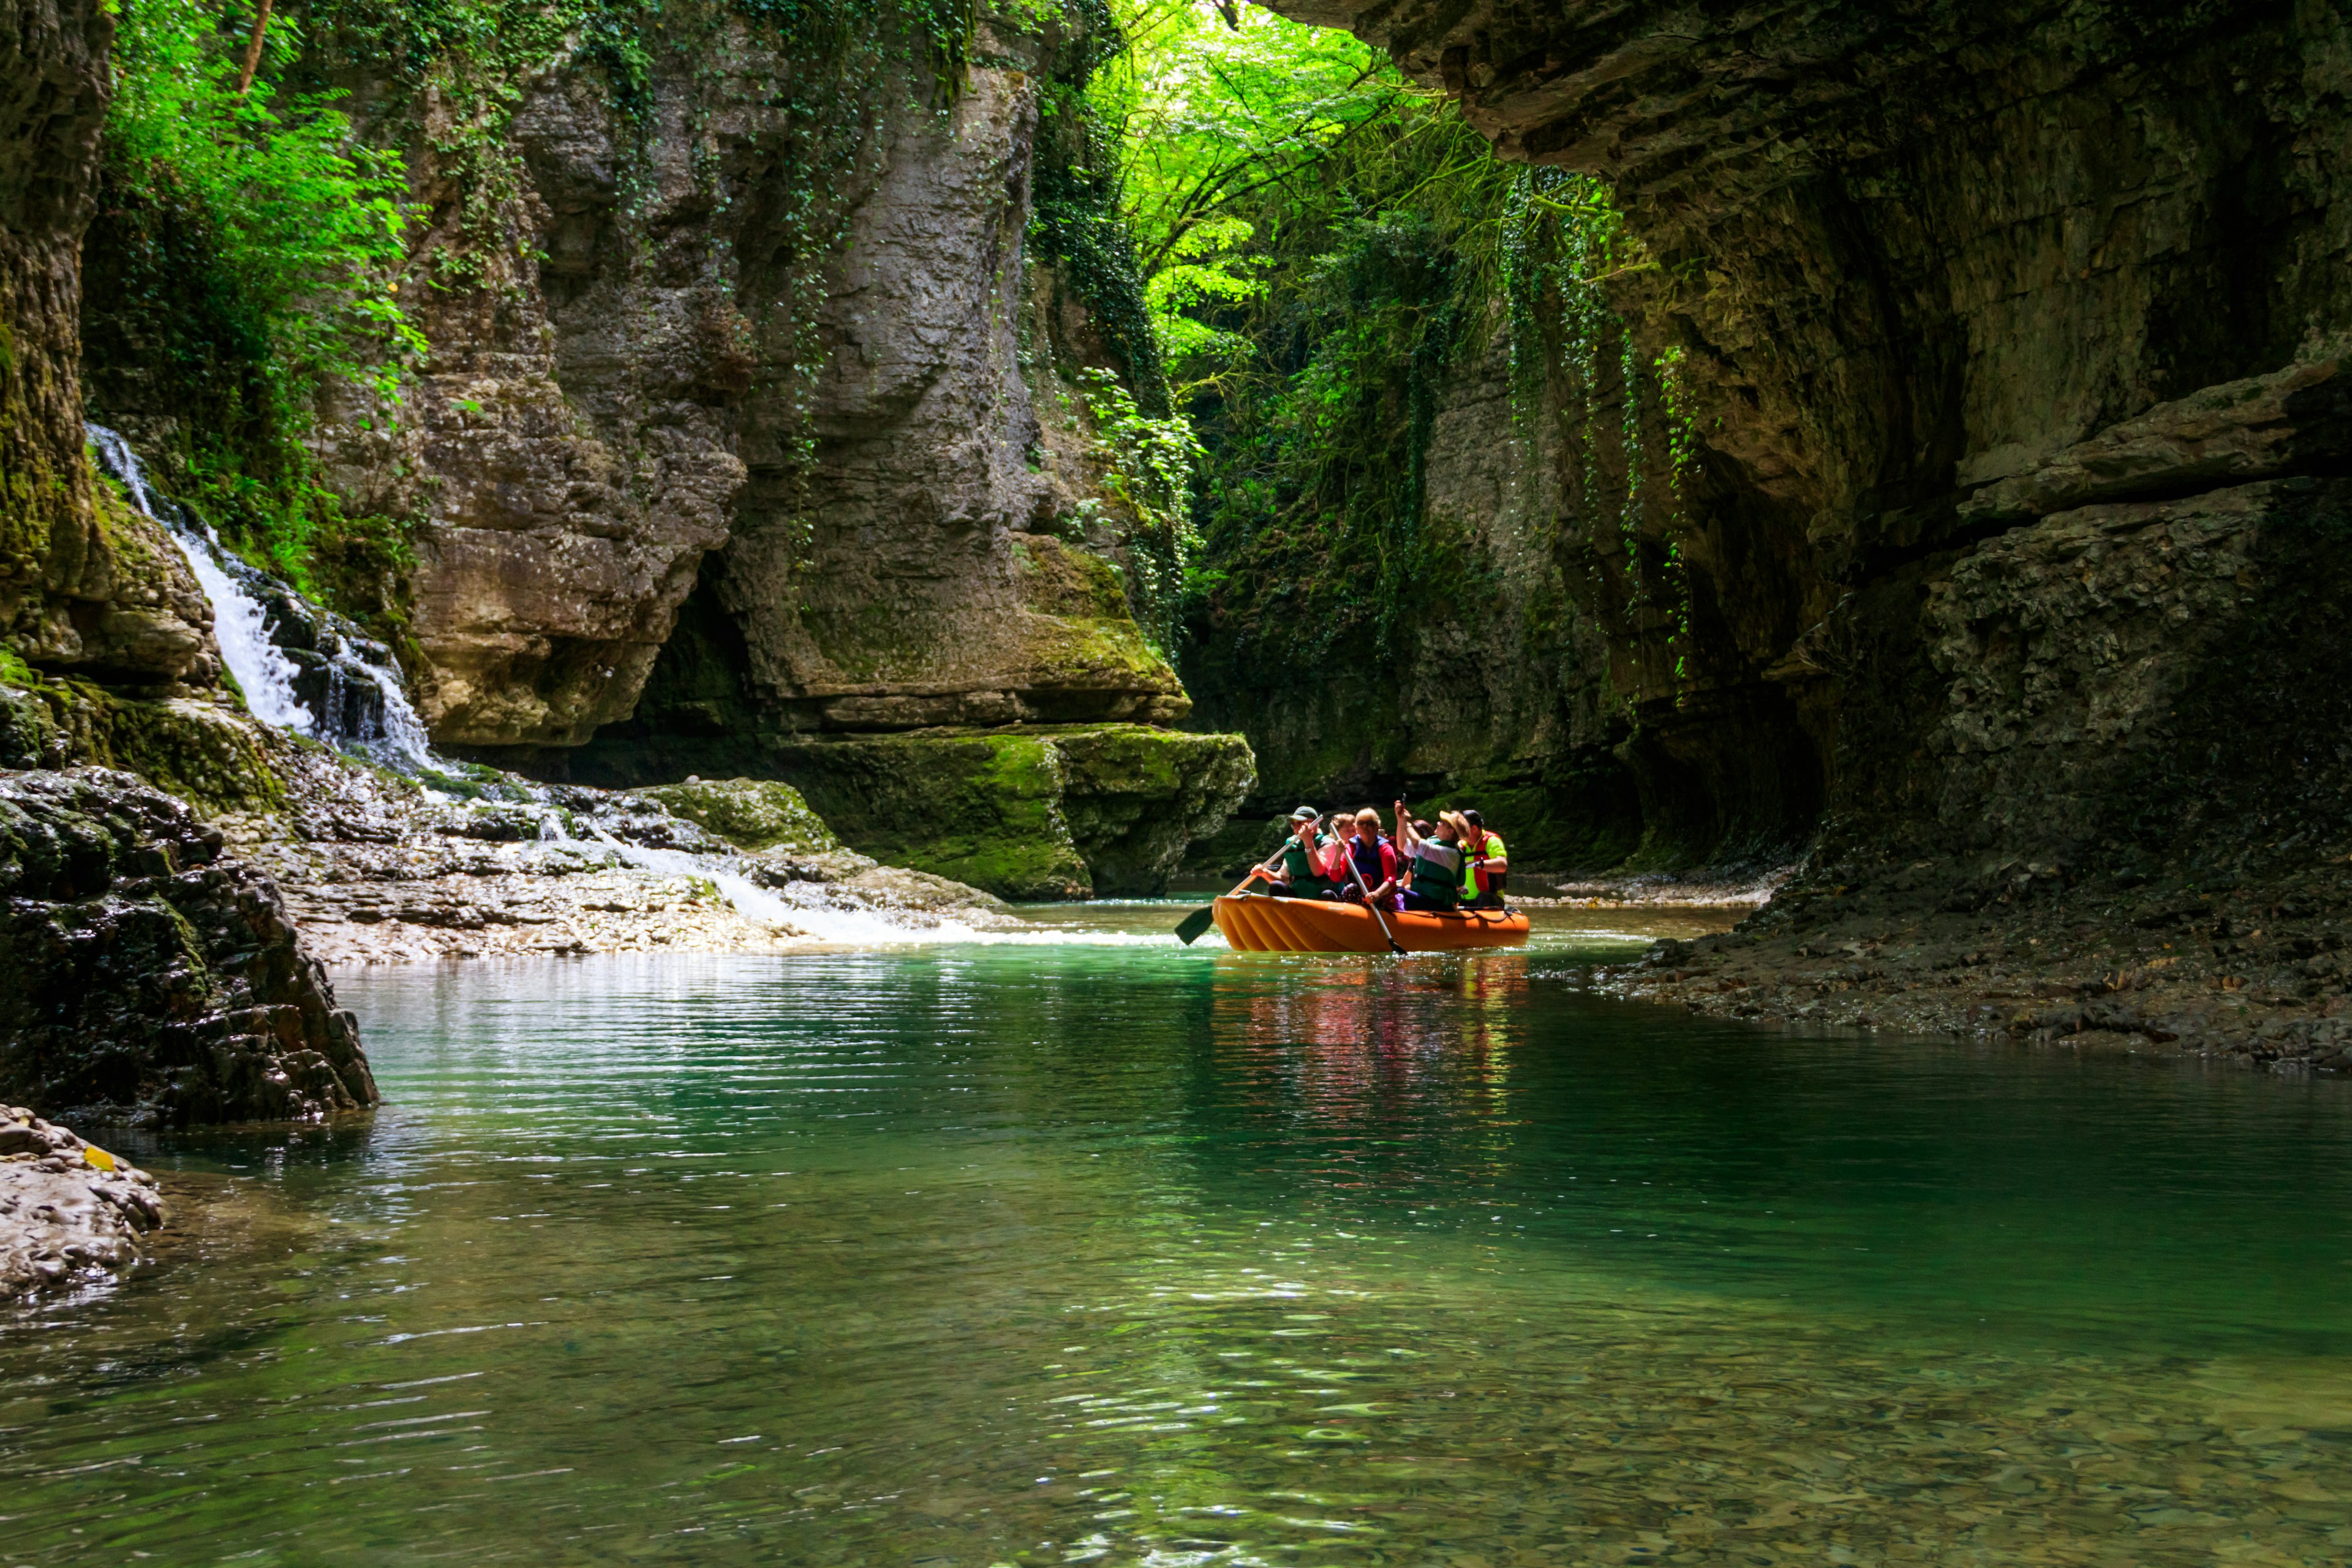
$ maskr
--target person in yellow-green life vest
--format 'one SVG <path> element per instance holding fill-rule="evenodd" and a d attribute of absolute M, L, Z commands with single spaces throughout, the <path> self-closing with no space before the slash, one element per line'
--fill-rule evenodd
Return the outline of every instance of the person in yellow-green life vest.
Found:
<path fill-rule="evenodd" d="M 1480 812 L 1467 809 L 1459 814 L 1468 828 L 1461 845 L 1464 878 L 1461 902 L 1465 908 L 1502 909 L 1508 868 L 1506 847 L 1500 836 L 1486 830 Z"/>

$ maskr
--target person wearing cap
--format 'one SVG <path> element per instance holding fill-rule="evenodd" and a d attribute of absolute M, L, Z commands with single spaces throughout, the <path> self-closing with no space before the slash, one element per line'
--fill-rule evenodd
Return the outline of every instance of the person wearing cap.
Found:
<path fill-rule="evenodd" d="M 1275 897 L 1322 899 L 1329 895 L 1333 885 L 1323 873 L 1328 837 L 1319 831 L 1320 814 L 1310 805 L 1301 805 L 1290 816 L 1291 830 L 1275 870 L 1269 876 L 1268 892 Z"/>
<path fill-rule="evenodd" d="M 1465 809 L 1459 815 L 1467 830 L 1461 844 L 1464 864 L 1463 907 L 1494 910 L 1504 908 L 1503 897 L 1508 868 L 1506 848 L 1500 836 L 1486 830 L 1480 812 Z"/>

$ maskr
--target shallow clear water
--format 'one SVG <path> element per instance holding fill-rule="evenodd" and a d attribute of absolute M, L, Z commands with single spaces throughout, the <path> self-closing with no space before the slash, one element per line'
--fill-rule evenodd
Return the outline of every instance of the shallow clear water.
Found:
<path fill-rule="evenodd" d="M 925 1563 L 2341 1563 L 2352 1542 L 2352 1100 L 2342 1084 L 1874 1040 L 1803 1040 L 1597 1002 L 1560 980 L 1602 921 L 1556 917 L 1530 952 L 1391 963 L 1083 942 L 781 958 L 563 961 L 382 970 L 342 977 L 392 1104 L 363 1127 L 179 1139 L 139 1150 L 179 1191 L 186 1223 L 155 1264 L 117 1291 L 0 1317 L 0 1562 Z M 1173 907 L 1055 917 L 1097 935 L 1165 928 Z"/>

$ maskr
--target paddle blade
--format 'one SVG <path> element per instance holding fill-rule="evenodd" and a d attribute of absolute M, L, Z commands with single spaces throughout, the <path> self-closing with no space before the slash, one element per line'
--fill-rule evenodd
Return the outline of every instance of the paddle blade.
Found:
<path fill-rule="evenodd" d="M 1175 929 L 1175 934 L 1182 944 L 1190 945 L 1209 930 L 1214 921 L 1213 906 L 1201 908 L 1189 914 Z"/>

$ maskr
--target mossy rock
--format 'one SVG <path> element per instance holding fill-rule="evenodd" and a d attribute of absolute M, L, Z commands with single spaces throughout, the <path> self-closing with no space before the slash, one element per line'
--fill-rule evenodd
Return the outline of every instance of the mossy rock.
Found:
<path fill-rule="evenodd" d="M 1066 781 L 1062 810 L 1099 893 L 1156 893 L 1163 891 L 1192 839 L 1213 834 L 1255 782 L 1255 760 L 1245 741 L 1238 735 L 1193 733 L 1118 724 L 1059 735 L 1053 742 L 1062 756 Z"/>
<path fill-rule="evenodd" d="M 771 753 L 779 772 L 792 777 L 845 841 L 865 854 L 1024 900 L 1163 890 L 1190 837 L 1214 830 L 1255 779 L 1255 760 L 1240 736 L 1191 734 L 1135 724 L 1018 731 L 822 737 L 777 745 Z"/>
<path fill-rule="evenodd" d="M 685 783 L 641 788 L 631 793 L 657 802 L 676 816 L 692 821 L 749 853 L 778 848 L 816 856 L 840 850 L 841 841 L 793 785 L 776 781 L 737 778 L 715 781 L 691 779 Z"/>
<path fill-rule="evenodd" d="M 65 759 L 68 744 L 48 708 L 29 687 L 29 680 L 19 679 L 13 684 L 4 660 L 0 660 L 0 768 L 25 770 L 50 766 Z"/>
<path fill-rule="evenodd" d="M 771 753 L 779 770 L 796 780 L 804 796 L 847 845 L 887 864 L 908 867 L 1018 900 L 1084 898 L 1093 891 L 1092 879 L 1059 807 L 1064 785 L 1061 754 L 1046 739 L 1033 733 L 981 733 L 826 737 L 776 744 Z"/>
<path fill-rule="evenodd" d="M 23 757 L 11 766 L 53 765 L 65 761 L 126 771 L 207 811 L 275 809 L 284 800 L 285 786 L 266 759 L 255 722 L 210 702 L 187 698 L 129 699 L 80 679 L 43 680 L 37 678 L 22 687 L 0 685 L 0 755 Z"/>

